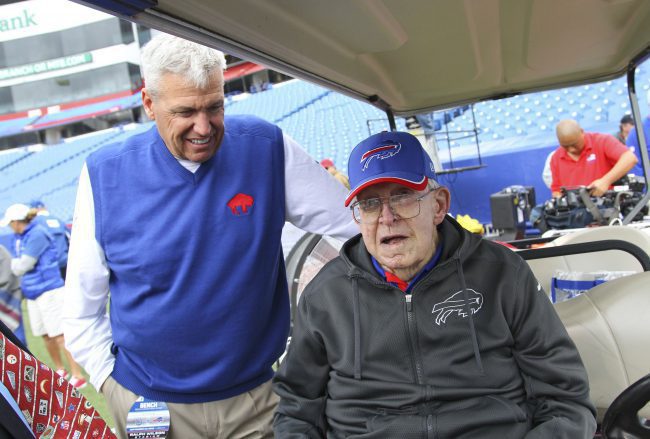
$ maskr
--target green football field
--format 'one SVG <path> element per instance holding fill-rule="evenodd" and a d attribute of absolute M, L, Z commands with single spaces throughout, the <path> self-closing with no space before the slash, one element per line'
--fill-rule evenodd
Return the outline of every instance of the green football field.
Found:
<path fill-rule="evenodd" d="M 29 349 L 35 357 L 49 366 L 54 370 L 54 364 L 50 356 L 45 347 L 42 337 L 36 337 L 32 335 L 27 312 L 24 300 L 23 303 L 23 313 L 25 332 Z M 111 428 L 114 426 L 112 417 L 105 402 L 103 395 L 99 394 L 92 385 L 89 383 L 80 391 L 92 404 Z M 62 354 L 67 369 L 67 362 Z M 88 380 L 88 377 L 84 370 L 84 374 Z"/>

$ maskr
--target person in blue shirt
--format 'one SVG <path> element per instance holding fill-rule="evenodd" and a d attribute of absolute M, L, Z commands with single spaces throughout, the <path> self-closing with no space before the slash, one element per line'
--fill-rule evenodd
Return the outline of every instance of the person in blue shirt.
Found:
<path fill-rule="evenodd" d="M 635 175 L 643 176 L 645 175 L 643 167 L 642 158 L 640 153 L 638 133 L 637 134 L 638 120 L 636 125 L 630 130 L 625 142 L 626 146 L 637 156 L 638 160 L 637 164 L 628 172 Z M 646 142 L 646 146 L 647 148 L 650 137 L 650 113 L 641 122 L 643 129 Z M 650 103 L 650 90 L 647 91 L 647 102 Z"/>
<path fill-rule="evenodd" d="M 636 128 L 633 128 L 630 132 L 628 137 L 626 141 L 626 145 L 633 151 L 638 158 L 638 162 L 635 167 L 630 170 L 630 173 L 637 175 L 646 175 L 643 171 L 643 166 L 639 148 L 639 141 Z M 650 115 L 643 120 L 643 127 L 646 143 L 650 140 Z"/>
<path fill-rule="evenodd" d="M 67 265 L 69 242 L 69 233 L 63 221 L 50 213 L 43 202 L 39 200 L 32 200 L 30 203 L 30 207 L 37 210 L 37 215 L 33 221 L 46 227 L 54 239 L 56 246 L 58 257 L 58 263 L 62 278 L 65 280 L 65 276 Z"/>
<path fill-rule="evenodd" d="M 23 294 L 26 299 L 30 323 L 33 335 L 43 337 L 47 349 L 54 363 L 57 374 L 68 379 L 60 351 L 64 351 L 71 369 L 70 383 L 79 389 L 87 385 L 79 366 L 65 348 L 62 324 L 62 317 L 64 293 L 64 282 L 59 271 L 58 256 L 55 242 L 48 230 L 33 219 L 37 216 L 37 211 L 23 204 L 15 204 L 8 207 L 2 222 L 10 227 L 15 233 L 15 256 L 11 262 L 11 269 L 14 275 L 21 277 L 20 284 Z"/>

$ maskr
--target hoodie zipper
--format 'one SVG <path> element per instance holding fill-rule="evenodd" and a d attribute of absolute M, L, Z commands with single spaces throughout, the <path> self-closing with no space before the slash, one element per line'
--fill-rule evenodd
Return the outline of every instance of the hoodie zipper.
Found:
<path fill-rule="evenodd" d="M 405 305 L 407 316 L 407 320 L 408 336 L 412 354 L 412 359 L 416 375 L 417 384 L 423 384 L 423 379 L 422 366 L 418 360 L 417 349 L 415 342 L 414 336 L 415 332 L 416 334 L 415 327 L 414 317 L 412 309 L 412 294 L 405 294 Z"/>

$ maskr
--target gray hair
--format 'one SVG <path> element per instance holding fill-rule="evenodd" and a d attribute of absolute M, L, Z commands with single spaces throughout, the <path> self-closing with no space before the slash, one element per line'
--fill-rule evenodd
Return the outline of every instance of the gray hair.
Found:
<path fill-rule="evenodd" d="M 141 64 L 146 88 L 153 97 L 159 93 L 161 78 L 164 74 L 170 73 L 184 76 L 188 83 L 198 88 L 203 88 L 207 87 L 215 71 L 222 72 L 226 67 L 225 57 L 222 52 L 172 35 L 161 33 L 152 38 L 143 48 L 141 54 Z"/>

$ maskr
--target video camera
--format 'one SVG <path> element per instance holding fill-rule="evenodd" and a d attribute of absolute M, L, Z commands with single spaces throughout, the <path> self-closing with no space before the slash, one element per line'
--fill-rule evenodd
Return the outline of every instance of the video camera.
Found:
<path fill-rule="evenodd" d="M 589 194 L 589 190 L 584 186 L 570 189 L 563 187 L 561 190 L 562 196 L 545 201 L 543 218 L 547 228 L 554 229 L 581 228 L 590 225 L 608 225 L 615 219 L 621 219 L 628 215 L 640 201 L 644 195 L 645 180 L 641 177 L 630 175 L 618 181 L 612 190 L 607 191 L 602 197 L 594 197 Z M 648 213 L 648 206 L 644 206 L 633 219 L 640 220 Z"/>

